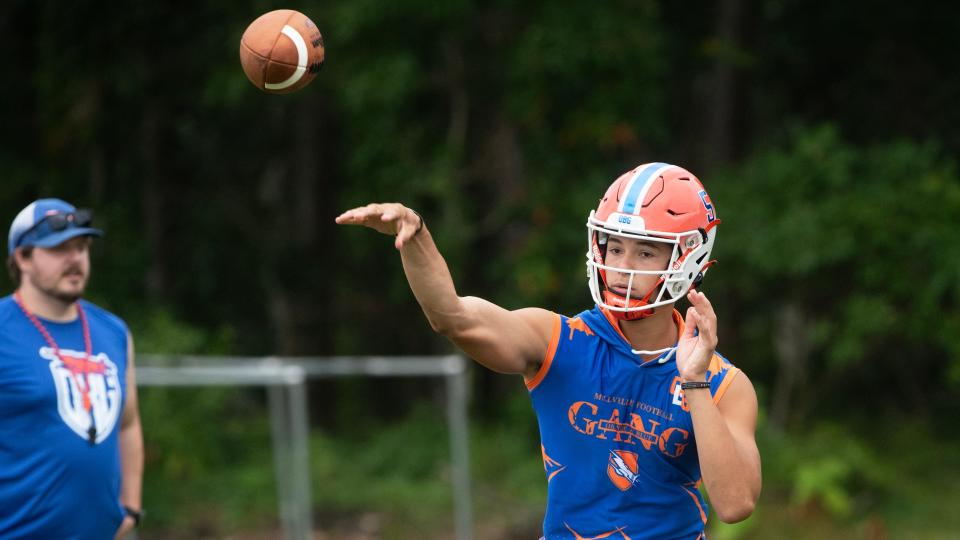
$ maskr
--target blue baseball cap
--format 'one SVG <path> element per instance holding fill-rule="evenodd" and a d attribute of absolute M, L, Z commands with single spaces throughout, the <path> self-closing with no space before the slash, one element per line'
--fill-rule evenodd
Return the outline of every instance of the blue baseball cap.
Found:
<path fill-rule="evenodd" d="M 8 255 L 12 255 L 16 248 L 30 246 L 51 248 L 77 236 L 103 236 L 103 231 L 89 227 L 91 214 L 89 210 L 79 210 L 72 205 L 60 199 L 48 198 L 35 201 L 27 206 L 16 216 L 11 225 L 8 238 Z M 55 219 L 51 216 L 60 216 Z"/>

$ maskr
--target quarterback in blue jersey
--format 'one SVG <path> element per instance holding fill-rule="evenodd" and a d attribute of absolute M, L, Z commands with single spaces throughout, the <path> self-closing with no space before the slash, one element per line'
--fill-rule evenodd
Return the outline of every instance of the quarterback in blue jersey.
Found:
<path fill-rule="evenodd" d="M 547 540 L 641 539 L 704 539 L 708 512 L 700 487 L 707 489 L 713 510 L 723 522 L 739 522 L 752 514 L 761 490 L 761 462 L 754 435 L 758 408 L 756 393 L 748 378 L 717 352 L 717 318 L 707 297 L 696 289 L 712 262 L 709 258 L 720 222 L 715 207 L 700 181 L 686 169 L 665 163 L 646 163 L 618 177 L 587 219 L 587 274 L 595 307 L 570 318 L 537 307 L 509 311 L 480 298 L 459 296 L 444 261 L 418 213 L 397 203 L 373 204 L 346 211 L 335 220 L 340 224 L 362 225 L 396 237 L 406 277 L 432 328 L 450 339 L 476 361 L 497 372 L 523 374 L 538 419 L 548 492 L 542 536 Z M 690 303 L 683 316 L 672 305 L 682 297 Z"/>
<path fill-rule="evenodd" d="M 91 228 L 91 213 L 58 199 L 41 199 L 28 205 L 13 219 L 8 238 L 8 270 L 16 288 L 12 295 L 0 299 L 0 434 L 0 539 L 99 540 L 124 537 L 140 522 L 143 443 L 137 403 L 132 340 L 122 319 L 82 299 L 90 271 L 89 247 L 93 236 L 103 235 L 99 229 Z"/>

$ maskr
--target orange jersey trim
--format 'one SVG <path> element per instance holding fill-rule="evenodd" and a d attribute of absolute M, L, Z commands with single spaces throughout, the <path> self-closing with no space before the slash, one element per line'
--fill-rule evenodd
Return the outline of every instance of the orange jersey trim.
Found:
<path fill-rule="evenodd" d="M 533 378 L 525 381 L 528 391 L 534 390 L 545 377 L 551 366 L 558 346 L 561 332 L 561 318 L 558 314 L 554 314 L 554 320 L 552 332 L 548 348 L 539 369 Z"/>
<path fill-rule="evenodd" d="M 632 540 L 625 532 L 623 532 L 626 527 L 619 527 L 611 531 L 595 536 L 588 538 L 583 536 L 572 528 L 570 525 L 565 522 L 563 523 L 573 535 L 575 540 L 600 540 L 608 538 L 615 534 L 619 534 L 621 539 L 622 540 Z"/>
<path fill-rule="evenodd" d="M 616 319 L 612 315 L 608 309 L 602 308 L 601 307 L 601 311 L 609 323 L 615 330 L 617 333 L 625 342 L 629 343 L 629 341 L 624 334 L 621 329 Z"/>
<path fill-rule="evenodd" d="M 685 487 L 681 486 L 693 500 L 700 514 L 701 520 L 705 525 L 707 521 L 707 517 L 698 499 L 694 493 Z"/>
<path fill-rule="evenodd" d="M 713 403 L 718 404 L 732 382 L 740 372 L 741 370 L 731 365 L 713 397 Z"/>

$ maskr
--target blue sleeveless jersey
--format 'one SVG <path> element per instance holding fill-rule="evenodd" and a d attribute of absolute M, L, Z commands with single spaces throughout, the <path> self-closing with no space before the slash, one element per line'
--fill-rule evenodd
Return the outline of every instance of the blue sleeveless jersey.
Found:
<path fill-rule="evenodd" d="M 100 540 L 112 538 L 125 515 L 119 501 L 121 476 L 118 437 L 125 393 L 125 376 L 127 364 L 127 328 L 119 318 L 89 303 L 81 302 L 89 323 L 93 351 L 93 372 L 88 375 L 89 393 L 97 431 L 96 445 L 89 442 L 90 413 L 83 407 L 82 396 L 70 372 L 10 296 L 0 299 L 0 461 L 0 539 Z M 40 319 L 65 356 L 82 359 L 86 357 L 81 322 L 59 323 Z"/>
<path fill-rule="evenodd" d="M 546 540 L 606 538 L 619 540 L 666 539 L 698 539 L 703 534 L 708 511 L 699 489 L 700 469 L 689 408 L 680 389 L 680 375 L 670 352 L 645 363 L 634 353 L 614 321 L 596 307 L 573 318 L 557 315 L 549 351 L 538 374 L 527 382 L 539 425 L 548 489 L 548 502 L 542 531 Z M 709 366 L 708 376 L 714 401 L 718 402 L 739 370 L 717 354 Z M 675 310 L 674 320 L 682 333 L 683 320 Z"/>

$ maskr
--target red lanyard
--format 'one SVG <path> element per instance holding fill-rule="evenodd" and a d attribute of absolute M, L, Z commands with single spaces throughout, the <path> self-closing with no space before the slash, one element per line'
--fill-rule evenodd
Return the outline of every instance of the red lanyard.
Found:
<path fill-rule="evenodd" d="M 90 390 L 87 373 L 104 373 L 104 368 L 103 364 L 92 362 L 92 342 L 88 322 L 81 304 L 77 302 L 78 315 L 82 326 L 85 354 L 83 360 L 64 356 L 52 336 L 37 317 L 26 309 L 18 291 L 14 294 L 14 299 L 24 314 L 38 330 L 57 357 L 70 372 L 82 396 L 83 407 L 90 415 L 91 424 L 88 432 L 90 444 L 94 444 L 96 439 L 96 426 L 89 394 Z"/>

